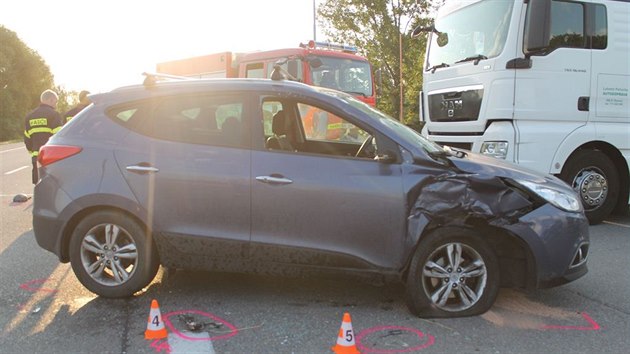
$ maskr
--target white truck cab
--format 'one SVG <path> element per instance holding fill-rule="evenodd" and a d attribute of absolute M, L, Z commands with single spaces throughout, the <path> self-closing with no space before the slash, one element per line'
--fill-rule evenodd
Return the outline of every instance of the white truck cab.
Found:
<path fill-rule="evenodd" d="M 435 142 L 508 160 L 532 169 L 557 175 L 579 192 L 590 223 L 599 223 L 613 211 L 624 212 L 628 210 L 629 191 L 630 133 L 630 0 L 586 0 L 580 1 L 548 0 L 448 0 L 439 10 L 432 27 L 423 29 L 430 33 L 424 69 L 420 119 L 426 122 L 422 133 Z"/>

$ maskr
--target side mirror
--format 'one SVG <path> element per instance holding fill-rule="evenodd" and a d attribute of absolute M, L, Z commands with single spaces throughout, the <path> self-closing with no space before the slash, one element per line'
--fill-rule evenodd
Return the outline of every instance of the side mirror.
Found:
<path fill-rule="evenodd" d="M 423 33 L 436 33 L 437 31 L 434 26 L 435 25 L 431 25 L 429 26 L 419 26 L 415 28 L 414 29 L 411 34 L 411 37 L 414 38 L 419 36 Z"/>
<path fill-rule="evenodd" d="M 379 161 L 377 162 L 388 164 L 395 163 L 397 160 L 396 154 L 392 151 L 388 150 L 386 150 L 381 153 L 377 154 L 374 158 L 374 160 Z"/>
<path fill-rule="evenodd" d="M 551 0 L 540 0 L 536 1 L 529 1 L 526 18 L 524 38 L 524 44 L 523 53 L 528 56 L 543 51 L 549 47 L 550 41 L 551 11 Z"/>
<path fill-rule="evenodd" d="M 433 33 L 437 35 L 437 43 L 439 47 L 444 47 L 447 43 L 448 45 L 448 35 L 447 33 L 438 31 L 433 24 L 432 25 L 424 27 L 419 26 L 414 29 L 411 34 L 412 38 L 418 37 L 420 34 L 428 32 L 429 33 Z"/>
<path fill-rule="evenodd" d="M 448 44 L 448 35 L 447 33 L 439 32 L 437 34 L 437 43 L 439 47 L 443 47 Z"/>
<path fill-rule="evenodd" d="M 323 64 L 323 63 L 320 58 L 310 55 L 306 57 L 306 60 L 310 66 L 312 68 L 316 69 L 322 66 Z"/>

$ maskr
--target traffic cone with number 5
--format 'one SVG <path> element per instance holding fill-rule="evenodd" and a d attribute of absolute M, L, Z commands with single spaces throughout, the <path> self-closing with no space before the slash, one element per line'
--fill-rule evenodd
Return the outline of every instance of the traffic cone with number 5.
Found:
<path fill-rule="evenodd" d="M 354 334 L 352 327 L 351 320 L 349 313 L 344 313 L 342 324 L 339 333 L 335 347 L 330 348 L 337 354 L 360 354 L 356 347 L 355 343 Z"/>
<path fill-rule="evenodd" d="M 151 305 L 150 313 L 148 319 L 147 328 L 145 332 L 145 339 L 159 339 L 166 338 L 168 335 L 161 316 L 157 300 L 153 299 Z"/>

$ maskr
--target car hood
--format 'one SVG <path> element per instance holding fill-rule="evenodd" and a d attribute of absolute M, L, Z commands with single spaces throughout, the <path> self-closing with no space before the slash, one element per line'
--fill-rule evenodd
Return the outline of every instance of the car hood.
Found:
<path fill-rule="evenodd" d="M 543 173 L 522 167 L 512 163 L 492 157 L 485 156 L 477 153 L 466 152 L 466 157 L 458 157 L 454 156 L 449 158 L 453 165 L 462 171 L 473 174 L 478 174 L 494 176 L 516 180 L 525 180 L 541 184 L 553 185 L 557 188 L 573 192 L 572 190 L 565 182 L 550 174 Z"/>

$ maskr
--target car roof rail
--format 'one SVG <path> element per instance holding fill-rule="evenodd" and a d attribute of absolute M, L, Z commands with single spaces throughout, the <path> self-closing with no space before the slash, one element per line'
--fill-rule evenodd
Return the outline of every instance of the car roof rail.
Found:
<path fill-rule="evenodd" d="M 143 83 L 144 86 L 154 86 L 157 82 L 169 80 L 194 80 L 194 78 L 174 75 L 161 73 L 143 72 L 142 76 L 145 76 Z"/>

